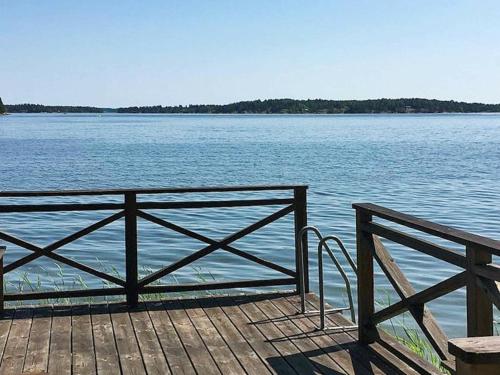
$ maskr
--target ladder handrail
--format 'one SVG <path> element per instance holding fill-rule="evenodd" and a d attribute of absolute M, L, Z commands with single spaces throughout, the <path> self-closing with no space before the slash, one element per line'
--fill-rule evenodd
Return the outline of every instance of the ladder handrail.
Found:
<path fill-rule="evenodd" d="M 306 226 L 301 228 L 297 235 L 298 239 L 299 249 L 299 254 L 298 259 L 299 263 L 299 267 L 298 267 L 301 272 L 299 276 L 300 280 L 301 307 L 301 312 L 304 313 L 306 312 L 305 301 L 305 279 L 304 275 L 305 273 L 304 266 L 304 262 L 302 240 L 303 237 L 306 232 L 311 231 L 315 234 L 320 242 L 323 237 L 320 231 L 316 227 L 312 226 Z"/>
<path fill-rule="evenodd" d="M 354 324 L 356 320 L 350 281 L 342 266 L 326 242 L 330 241 L 334 241 L 340 249 L 349 264 L 357 277 L 357 268 L 355 263 L 340 239 L 338 237 L 331 235 L 323 237 L 319 229 L 313 226 L 305 226 L 298 232 L 299 254 L 299 270 L 301 271 L 300 278 L 301 312 L 306 314 L 305 295 L 304 261 L 303 257 L 302 238 L 308 231 L 313 232 L 319 240 L 317 249 L 320 297 L 320 329 L 325 329 L 325 312 L 324 289 L 323 262 L 323 250 L 326 250 L 330 258 L 341 275 L 345 284 L 349 302 L 349 308 L 333 309 L 339 311 L 350 309 L 351 315 L 351 319 Z"/>
<path fill-rule="evenodd" d="M 330 235 L 321 239 L 318 245 L 318 262 L 321 258 L 320 285 L 320 320 L 322 318 L 321 327 L 324 328 L 325 309 L 324 296 L 324 285 L 322 265 L 323 255 L 323 248 L 325 248 L 329 256 L 333 262 L 340 274 L 344 281 L 349 302 L 349 307 L 351 314 L 351 319 L 353 323 L 356 323 L 356 320 L 350 281 L 347 275 L 342 266 L 337 259 L 330 248 L 327 244 L 327 241 L 334 240 L 338 245 L 341 249 L 345 250 L 344 254 L 348 253 L 339 238 L 335 236 Z M 352 267 L 352 259 L 348 254 L 346 257 L 351 265 Z M 354 265 L 353 271 L 357 274 L 357 269 Z"/>

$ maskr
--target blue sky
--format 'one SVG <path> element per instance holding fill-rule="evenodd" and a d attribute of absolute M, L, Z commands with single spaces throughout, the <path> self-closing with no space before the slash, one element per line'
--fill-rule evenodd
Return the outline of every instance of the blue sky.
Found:
<path fill-rule="evenodd" d="M 356 99 L 389 97 L 419 97 L 500 103 L 500 0 L 467 1 L 463 0 L 409 1 L 400 0 L 358 1 L 221 1 L 90 1 L 50 1 L 0 0 L 0 95 L 6 103 L 32 102 L 46 104 L 111 106 L 206 103 L 223 103 L 245 100 L 288 97 L 297 98 Z"/>

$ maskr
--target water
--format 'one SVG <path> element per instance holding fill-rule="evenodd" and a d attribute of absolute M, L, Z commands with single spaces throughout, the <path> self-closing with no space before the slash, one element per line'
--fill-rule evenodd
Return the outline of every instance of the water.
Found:
<path fill-rule="evenodd" d="M 309 184 L 309 221 L 324 232 L 340 235 L 352 253 L 354 249 L 354 215 L 351 202 L 372 202 L 483 235 L 500 238 L 500 115 L 341 115 L 337 116 L 193 115 L 13 115 L 0 117 L 0 190 L 30 190 L 254 184 Z M 40 245 L 45 245 L 104 217 L 107 213 L 84 213 L 0 215 L 0 225 L 3 230 Z M 215 239 L 219 239 L 275 211 L 277 206 L 258 209 L 252 208 L 154 212 L 159 215 Z M 57 251 L 82 262 L 123 274 L 123 223 L 117 222 Z M 139 225 L 141 274 L 145 274 L 204 246 L 200 243 L 141 221 Z M 190 267 L 180 270 L 170 282 L 258 278 L 277 274 L 225 253 L 218 251 Z M 235 243 L 237 247 L 292 268 L 292 217 L 288 217 Z M 418 252 L 387 243 L 389 249 L 418 291 L 458 272 L 453 267 Z M 459 290 L 429 305 L 450 337 L 464 335 L 465 308 L 464 292 Z M 71 269 L 63 267 L 64 278 L 58 278 L 58 270 L 51 261 L 41 258 L 9 275 L 11 289 L 24 272 L 36 284 L 39 275 L 42 287 L 47 288 L 56 280 L 56 287 L 76 287 Z M 327 294 L 332 302 L 343 302 L 341 279 L 329 268 Z M 376 280 L 377 298 L 382 302 L 395 298 L 388 283 L 378 270 Z M 29 253 L 9 244 L 6 263 Z M 93 278 L 83 275 L 80 282 L 91 286 L 102 285 Z M 191 195 L 187 197 L 165 197 L 161 199 L 206 199 L 206 196 Z M 36 202 L 56 202 L 53 198 L 44 198 Z M 90 201 L 82 198 L 72 198 L 63 201 Z M 282 196 L 282 193 L 267 193 L 267 197 Z M 236 193 L 223 198 L 242 197 Z M 314 290 L 316 276 L 314 271 L 312 277 Z"/>

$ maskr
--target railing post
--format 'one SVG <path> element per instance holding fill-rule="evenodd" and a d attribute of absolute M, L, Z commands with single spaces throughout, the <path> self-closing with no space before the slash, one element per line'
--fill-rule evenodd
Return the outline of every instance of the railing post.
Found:
<path fill-rule="evenodd" d="M 493 311 L 492 302 L 486 294 L 477 283 L 477 276 L 474 267 L 477 265 L 484 265 L 492 262 L 492 254 L 472 244 L 468 243 L 466 247 L 467 277 L 466 289 L 467 311 L 467 337 L 489 336 L 493 336 Z"/>
<path fill-rule="evenodd" d="M 301 278 L 303 273 L 304 280 L 305 292 L 309 293 L 309 274 L 308 251 L 308 244 L 307 231 L 301 238 L 297 237 L 301 229 L 307 225 L 307 186 L 294 187 L 294 200 L 295 208 L 294 212 L 295 232 L 295 257 L 297 278 L 296 276 L 297 283 L 296 288 L 299 294 L 301 291 Z M 300 262 L 300 247 L 302 244 L 302 262 Z"/>
<path fill-rule="evenodd" d="M 3 314 L 4 310 L 4 278 L 3 265 L 3 261 L 6 249 L 6 247 L 4 246 L 0 246 L 0 314 Z"/>
<path fill-rule="evenodd" d="M 373 257 L 374 248 L 373 237 L 370 233 L 365 232 L 363 229 L 364 224 L 368 223 L 372 220 L 372 216 L 361 209 L 356 209 L 356 235 L 357 263 L 358 275 L 357 284 L 358 318 L 359 326 L 358 330 L 359 334 L 359 342 L 365 344 L 373 342 L 373 337 L 372 316 L 374 312 L 374 280 Z"/>
<path fill-rule="evenodd" d="M 125 192 L 125 226 L 126 274 L 126 284 L 127 304 L 132 307 L 136 306 L 138 302 L 138 276 L 137 253 L 137 209 L 136 192 Z"/>

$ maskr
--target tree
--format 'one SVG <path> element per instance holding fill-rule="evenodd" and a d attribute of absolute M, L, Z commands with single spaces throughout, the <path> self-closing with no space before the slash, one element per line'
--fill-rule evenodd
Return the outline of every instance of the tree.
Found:
<path fill-rule="evenodd" d="M 2 114 L 6 112 L 6 109 L 2 101 L 1 96 L 0 99 L 0 114 Z"/>

